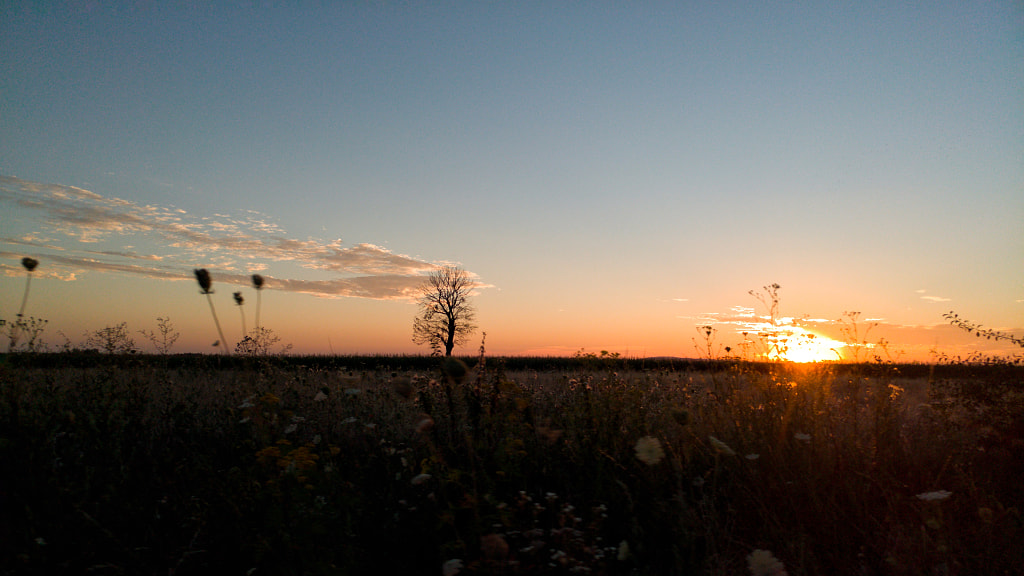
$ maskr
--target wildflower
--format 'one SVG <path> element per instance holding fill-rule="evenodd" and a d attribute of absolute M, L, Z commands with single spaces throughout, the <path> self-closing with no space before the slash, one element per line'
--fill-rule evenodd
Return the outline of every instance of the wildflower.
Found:
<path fill-rule="evenodd" d="M 788 576 L 783 563 L 776 559 L 772 553 L 767 550 L 757 549 L 747 556 L 748 567 L 752 576 Z"/>
<path fill-rule="evenodd" d="M 250 396 L 244 400 L 242 404 L 237 407 L 240 409 L 245 409 L 254 407 L 254 405 L 252 401 L 254 397 L 255 396 Z"/>
<path fill-rule="evenodd" d="M 696 476 L 691 482 L 693 486 L 698 488 L 702 487 L 705 483 L 705 479 L 701 476 Z"/>
<path fill-rule="evenodd" d="M 759 459 L 760 455 L 758 454 L 752 454 L 754 453 L 745 455 L 746 460 L 754 461 L 758 459 Z"/>
<path fill-rule="evenodd" d="M 296 431 L 297 429 L 297 424 L 292 423 L 294 424 L 289 424 L 284 430 L 285 435 L 286 434 L 290 434 Z"/>
<path fill-rule="evenodd" d="M 358 395 L 362 393 L 362 390 L 357 388 L 349 388 L 345 390 L 345 394 L 350 396 L 354 396 Z"/>
<path fill-rule="evenodd" d="M 728 456 L 735 456 L 736 454 L 734 450 L 726 444 L 714 436 L 709 435 L 708 439 L 710 443 L 717 453 Z"/>
<path fill-rule="evenodd" d="M 794 438 L 800 441 L 806 442 L 810 442 L 811 438 L 811 434 L 801 433 L 795 433 Z"/>
<path fill-rule="evenodd" d="M 411 481 L 412 485 L 416 486 L 421 485 L 428 481 L 432 478 L 432 475 L 425 473 L 421 473 L 413 478 Z"/>
<path fill-rule="evenodd" d="M 316 402 L 322 402 L 326 400 L 328 398 L 326 394 L 322 391 L 318 391 L 318 392 L 314 398 L 315 403 Z"/>
<path fill-rule="evenodd" d="M 625 562 L 629 558 L 630 554 L 629 546 L 627 540 L 622 540 L 619 545 L 617 552 L 617 559 L 621 562 Z"/>
<path fill-rule="evenodd" d="M 651 436 L 646 436 L 639 439 L 635 446 L 636 457 L 643 462 L 652 466 L 658 464 L 664 457 L 664 451 L 658 439 Z"/>
<path fill-rule="evenodd" d="M 442 570 L 443 576 L 454 576 L 458 574 L 464 567 L 463 563 L 461 559 L 452 559 L 445 562 L 442 566 Z"/>
<path fill-rule="evenodd" d="M 915 495 L 917 498 L 924 501 L 941 501 L 949 498 L 952 494 L 952 492 L 944 490 L 939 490 L 937 491 L 927 492 Z"/>

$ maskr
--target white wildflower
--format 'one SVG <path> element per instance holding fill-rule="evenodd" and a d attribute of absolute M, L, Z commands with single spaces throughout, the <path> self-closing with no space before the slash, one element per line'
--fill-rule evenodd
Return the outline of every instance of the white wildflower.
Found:
<path fill-rule="evenodd" d="M 623 562 L 627 560 L 630 555 L 630 551 L 628 543 L 626 540 L 620 542 L 617 553 L 617 557 L 618 561 Z"/>
<path fill-rule="evenodd" d="M 728 456 L 735 456 L 736 452 L 730 447 L 726 444 L 714 436 L 709 435 L 708 439 L 710 443 L 717 453 L 722 454 Z"/>
<path fill-rule="evenodd" d="M 328 396 L 322 391 L 318 391 L 314 399 L 315 402 L 322 402 L 326 400 L 327 400 Z"/>
<path fill-rule="evenodd" d="M 411 479 L 412 485 L 421 485 L 428 481 L 432 478 L 432 475 L 426 473 L 422 473 Z"/>
<path fill-rule="evenodd" d="M 800 441 L 806 442 L 810 442 L 811 438 L 811 434 L 801 433 L 800 434 L 799 432 L 794 434 L 794 438 Z"/>
<path fill-rule="evenodd" d="M 462 560 L 458 559 L 452 559 L 447 561 L 443 564 L 442 569 L 443 576 L 454 576 L 458 574 L 462 570 L 464 566 Z"/>
<path fill-rule="evenodd" d="M 934 491 L 917 494 L 916 497 L 921 500 L 926 501 L 941 501 L 949 498 L 952 494 L 952 492 L 944 490 L 937 490 L 939 491 Z"/>
<path fill-rule="evenodd" d="M 658 464 L 664 457 L 664 451 L 658 439 L 651 436 L 646 436 L 639 439 L 635 446 L 636 457 L 643 462 L 652 466 Z"/>
<path fill-rule="evenodd" d="M 753 453 L 745 455 L 745 459 L 752 461 L 759 459 L 760 455 L 758 454 Z"/>
<path fill-rule="evenodd" d="M 776 559 L 772 553 L 768 550 L 757 549 L 747 556 L 748 567 L 752 576 L 788 576 L 783 563 Z"/>

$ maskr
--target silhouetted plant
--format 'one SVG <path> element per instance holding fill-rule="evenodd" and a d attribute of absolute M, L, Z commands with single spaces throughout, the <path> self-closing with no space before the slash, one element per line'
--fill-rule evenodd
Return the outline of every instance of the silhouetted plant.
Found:
<path fill-rule="evenodd" d="M 693 338 L 694 345 L 696 350 L 701 357 L 710 360 L 716 359 L 721 350 L 721 344 L 716 348 L 714 343 L 718 330 L 710 325 L 696 326 L 696 330 L 704 342 L 698 342 L 697 338 Z"/>
<path fill-rule="evenodd" d="M 257 292 L 257 301 L 255 321 L 255 327 L 260 328 L 261 293 L 264 286 L 264 278 L 259 274 L 253 274 L 251 278 L 253 286 Z"/>
<path fill-rule="evenodd" d="M 990 329 L 985 329 L 979 324 L 975 324 L 961 318 L 953 310 L 942 315 L 949 323 L 962 329 L 978 337 L 983 337 L 989 340 L 1002 340 L 1010 342 L 1020 347 L 1024 347 L 1024 338 L 1020 338 L 1016 337 L 1011 334 Z"/>
<path fill-rule="evenodd" d="M 19 317 L 16 321 L 10 324 L 9 340 L 9 351 L 39 352 L 46 350 L 46 345 L 42 340 L 41 335 L 48 323 L 48 320 L 32 317 L 27 318 Z M 4 320 L 0 320 L 0 327 L 7 324 Z M 26 336 L 27 337 L 21 345 L 21 339 Z"/>
<path fill-rule="evenodd" d="M 205 269 L 195 269 L 194 274 L 201 288 L 201 293 L 206 295 L 220 339 L 215 345 L 221 346 L 225 354 L 230 353 L 215 311 L 211 296 L 213 292 L 212 287 L 212 280 L 209 272 Z"/>
<path fill-rule="evenodd" d="M 248 332 L 246 325 L 245 317 L 243 307 L 244 302 L 244 298 L 239 290 L 233 293 L 233 298 L 236 304 L 239 308 L 241 318 L 242 326 L 242 331 L 243 335 L 247 334 Z"/>
<path fill-rule="evenodd" d="M 780 300 L 778 293 L 781 287 L 777 282 L 763 286 L 764 293 L 750 290 L 749 294 L 761 302 L 767 309 L 769 313 L 768 317 L 770 325 L 769 329 L 760 331 L 758 335 L 762 343 L 762 358 L 776 360 L 784 360 L 788 347 L 788 335 L 780 329 L 779 304 Z"/>
<path fill-rule="evenodd" d="M 851 350 L 853 355 L 852 359 L 855 363 L 860 361 L 860 355 L 863 350 L 872 347 L 872 344 L 868 343 L 867 336 L 869 332 L 879 324 L 877 322 L 868 324 L 863 333 L 860 332 L 860 326 L 858 322 L 861 312 L 857 311 L 843 311 L 843 318 L 839 319 L 840 327 L 840 331 L 847 348 Z"/>
<path fill-rule="evenodd" d="M 86 347 L 98 349 L 108 354 L 128 354 L 137 352 L 134 340 L 130 337 L 126 321 L 117 325 L 106 327 L 86 333 Z"/>
<path fill-rule="evenodd" d="M 30 257 L 25 257 L 21 259 L 22 266 L 27 270 L 27 277 L 22 302 L 16 317 L 18 319 L 10 325 L 9 340 L 9 345 L 8 350 L 13 351 L 17 346 L 21 331 L 25 326 L 23 319 L 29 293 L 33 270 L 38 266 L 38 260 Z"/>
<path fill-rule="evenodd" d="M 450 356 L 454 346 L 464 344 L 477 327 L 471 323 L 475 317 L 475 311 L 469 300 L 472 291 L 476 284 L 465 270 L 451 266 L 443 266 L 430 273 L 427 279 L 419 288 L 418 304 L 421 310 L 419 316 L 414 320 L 413 343 L 430 345 L 433 355 L 440 355 L 443 347 L 445 356 Z"/>
<path fill-rule="evenodd" d="M 158 328 L 157 332 L 142 330 L 138 331 L 149 340 L 160 354 L 168 354 L 180 335 L 175 329 L 169 318 L 159 317 L 157 319 Z"/>
<path fill-rule="evenodd" d="M 275 334 L 273 330 L 266 328 L 261 327 L 255 328 L 238 343 L 235 348 L 235 353 L 250 356 L 265 356 L 269 354 L 271 347 L 280 342 L 281 338 Z M 283 354 L 287 352 L 293 347 L 290 343 L 282 346 L 278 353 Z"/>

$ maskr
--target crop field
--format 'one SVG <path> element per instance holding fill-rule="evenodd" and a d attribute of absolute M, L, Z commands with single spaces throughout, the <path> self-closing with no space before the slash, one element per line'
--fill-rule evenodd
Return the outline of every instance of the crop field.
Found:
<path fill-rule="evenodd" d="M 1024 564 L 1024 523 L 1024 368 L 1019 366 L 642 362 L 619 360 L 481 358 L 344 358 L 76 357 L 53 355 L 7 355 L 0 366 L 0 574 L 690 574 L 729 575 L 1019 574 Z"/>

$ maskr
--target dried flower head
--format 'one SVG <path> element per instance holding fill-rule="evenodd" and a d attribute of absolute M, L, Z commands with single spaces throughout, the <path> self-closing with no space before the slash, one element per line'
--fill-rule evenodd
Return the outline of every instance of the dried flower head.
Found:
<path fill-rule="evenodd" d="M 264 278 L 259 274 L 253 274 L 251 278 L 254 288 L 258 290 L 262 289 L 264 282 Z"/>
<path fill-rule="evenodd" d="M 948 499 L 952 494 L 952 492 L 944 490 L 937 490 L 939 491 L 934 491 L 917 494 L 916 497 L 921 500 L 926 501 L 940 501 Z"/>
<path fill-rule="evenodd" d="M 195 269 L 194 272 L 196 278 L 201 288 L 203 294 L 208 294 L 212 293 L 211 286 L 212 288 L 212 281 L 209 272 L 205 269 Z"/>
<path fill-rule="evenodd" d="M 652 466 L 657 464 L 664 458 L 665 454 L 660 442 L 657 438 L 650 436 L 646 436 L 639 439 L 635 446 L 636 457 L 643 462 Z"/>
<path fill-rule="evenodd" d="M 28 272 L 32 272 L 36 268 L 38 264 L 38 260 L 28 257 L 24 257 L 21 262 L 23 266 Z"/>
<path fill-rule="evenodd" d="M 241 291 L 237 291 L 233 293 L 233 297 L 236 304 L 240 306 L 243 305 L 244 301 L 244 296 L 243 298 Z"/>

